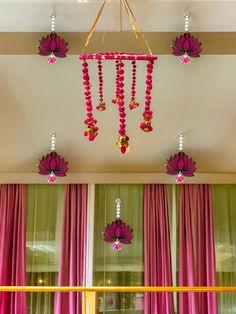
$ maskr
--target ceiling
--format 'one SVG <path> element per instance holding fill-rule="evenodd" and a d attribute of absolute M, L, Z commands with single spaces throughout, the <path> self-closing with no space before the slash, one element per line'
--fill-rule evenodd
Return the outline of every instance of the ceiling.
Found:
<path fill-rule="evenodd" d="M 71 172 L 163 172 L 166 159 L 178 149 L 177 136 L 180 131 L 184 132 L 184 148 L 197 162 L 198 172 L 207 173 L 236 173 L 236 145 L 235 141 L 236 123 L 236 55 L 204 55 L 184 67 L 177 58 L 169 54 L 161 55 L 156 65 L 153 94 L 154 132 L 147 134 L 138 129 L 142 116 L 142 107 L 127 113 L 127 133 L 130 138 L 131 152 L 125 155 L 121 154 L 115 145 L 118 137 L 118 116 L 117 107 L 110 103 L 115 91 L 114 66 L 110 61 L 104 67 L 104 92 L 107 103 L 107 110 L 103 112 L 95 112 L 100 129 L 99 136 L 92 144 L 83 137 L 85 112 L 81 79 L 81 64 L 76 55 L 69 55 L 65 60 L 60 60 L 54 65 L 48 65 L 45 58 L 38 56 L 36 49 L 34 55 L 0 55 L 0 89 L 1 93 L 0 112 L 0 141 L 1 145 L 0 164 L 0 172 L 34 172 L 39 158 L 49 151 L 49 135 L 51 131 L 57 131 L 57 151 L 69 161 Z M 191 13 L 191 30 L 198 32 L 235 32 L 236 26 L 234 13 L 236 9 L 236 1 L 153 1 L 129 0 L 144 31 L 151 32 L 162 32 L 183 31 L 183 14 L 188 9 Z M 99 7 L 101 1 L 25 1 L 9 1 L 5 2 L 0 0 L 0 32 L 45 32 L 49 30 L 49 17 L 53 9 L 57 13 L 57 31 L 70 32 L 88 31 Z M 119 1 L 112 0 L 112 5 L 105 13 L 105 18 L 98 29 L 118 32 L 121 28 L 120 19 Z M 137 75 L 137 99 L 143 104 L 144 65 L 139 65 Z M 91 62 L 91 75 L 94 91 L 94 107 L 97 103 L 96 63 Z M 130 29 L 123 16 L 122 30 Z M 129 97 L 130 82 L 127 78 L 127 100 Z M 129 75 L 131 70 L 127 65 L 126 70 Z"/>
<path fill-rule="evenodd" d="M 205 32 L 209 31 L 213 32 L 217 31 L 221 32 L 232 31 L 236 30 L 235 14 L 236 6 L 236 1 L 212 0 L 207 1 L 199 0 L 195 1 L 191 0 L 179 1 L 181 0 L 128 0 L 140 24 L 143 31 L 162 32 L 183 31 L 183 16 L 186 11 L 191 12 L 191 31 Z M 50 23 L 49 20 L 52 11 L 56 12 L 57 18 L 56 25 L 59 32 L 75 32 L 88 31 L 102 3 L 102 0 L 56 0 L 52 1 L 46 0 L 27 0 L 23 1 L 17 0 L 10 0 L 6 1 L 0 0 L 0 31 L 5 32 L 47 32 Z M 123 30 L 130 30 L 130 26 L 127 18 L 124 12 L 122 14 L 122 23 L 120 23 L 120 0 L 107 0 L 108 5 L 105 8 L 103 16 L 97 27 L 98 32 L 106 30 L 113 31 L 120 31 L 121 26 Z"/>

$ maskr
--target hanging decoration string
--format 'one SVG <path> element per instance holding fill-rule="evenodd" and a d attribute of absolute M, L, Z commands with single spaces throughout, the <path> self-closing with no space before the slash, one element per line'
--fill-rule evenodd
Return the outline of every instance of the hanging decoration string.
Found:
<path fill-rule="evenodd" d="M 132 20 L 132 15 L 130 11 L 129 10 L 127 3 L 126 4 L 125 0 L 122 0 L 124 6 L 130 22 L 130 24 L 132 28 L 136 39 L 141 50 L 141 52 L 144 52 L 141 42 L 139 38 L 139 36 L 134 24 Z"/>
<path fill-rule="evenodd" d="M 56 133 L 54 132 L 52 132 L 51 135 L 50 139 L 51 137 L 51 151 L 54 152 L 55 151 L 55 147 L 56 143 L 55 145 L 56 137 Z"/>
<path fill-rule="evenodd" d="M 121 0 L 125 8 L 128 18 L 136 39 L 141 50 L 143 53 L 143 48 L 140 40 L 140 36 L 143 39 L 150 54 L 151 56 L 152 54 L 152 52 L 148 43 L 140 28 L 136 18 L 135 17 L 134 13 L 133 13 L 129 4 L 127 0 Z M 92 37 L 97 25 L 98 21 L 99 21 L 102 14 L 107 1 L 108 0 L 103 0 L 103 1 L 102 5 L 94 22 L 89 32 L 88 36 L 81 52 L 81 54 L 82 56 L 85 52 L 87 47 L 88 47 L 91 37 Z M 136 24 L 136 28 L 135 26 Z"/>
<path fill-rule="evenodd" d="M 120 219 L 120 214 L 121 200 L 120 199 L 116 199 L 115 204 L 116 202 L 116 218 L 119 219 Z"/>
<path fill-rule="evenodd" d="M 134 14 L 127 0 L 122 0 L 125 4 L 135 23 L 138 30 L 138 32 L 141 36 L 145 43 L 148 50 L 150 54 L 150 55 L 154 55 L 153 54 L 149 45 L 142 31 Z M 133 29 L 133 26 L 132 27 Z"/>
<path fill-rule="evenodd" d="M 185 22 L 184 29 L 185 33 L 188 33 L 189 31 L 189 20 L 190 16 L 189 13 L 185 13 L 184 18 L 185 18 Z"/>
<path fill-rule="evenodd" d="M 179 150 L 180 152 L 183 151 L 183 140 L 184 136 L 183 132 L 180 132 L 179 135 Z"/>
<path fill-rule="evenodd" d="M 82 50 L 81 54 L 85 54 L 84 53 L 86 49 L 89 44 L 91 38 L 96 28 L 96 26 L 100 18 L 105 6 L 107 0 L 103 0 L 103 3 L 93 24 L 91 28 L 88 36 Z"/>
<path fill-rule="evenodd" d="M 56 17 L 55 13 L 52 13 L 51 18 L 51 32 L 54 33 L 55 33 L 55 27 L 56 21 Z"/>

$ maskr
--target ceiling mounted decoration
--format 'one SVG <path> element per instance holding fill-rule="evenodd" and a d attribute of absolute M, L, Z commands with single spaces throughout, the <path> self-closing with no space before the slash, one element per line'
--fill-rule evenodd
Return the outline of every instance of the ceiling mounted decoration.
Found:
<path fill-rule="evenodd" d="M 49 175 L 48 179 L 48 183 L 55 183 L 56 181 L 56 177 L 54 176 L 62 177 L 66 176 L 66 172 L 69 170 L 68 166 L 68 162 L 66 162 L 61 156 L 56 153 L 55 148 L 56 133 L 54 132 L 52 133 L 51 134 L 51 152 L 45 156 L 41 156 L 43 157 L 39 160 L 38 168 L 39 172 L 39 174 L 44 175 Z"/>
<path fill-rule="evenodd" d="M 179 152 L 173 156 L 171 156 L 167 162 L 166 168 L 167 172 L 167 174 L 172 175 L 177 175 L 176 179 L 175 180 L 176 183 L 182 183 L 185 181 L 184 180 L 183 176 L 190 177 L 194 176 L 194 172 L 196 171 L 196 162 L 191 159 L 188 155 L 183 152 L 183 138 L 184 136 L 182 132 L 179 135 Z"/>
<path fill-rule="evenodd" d="M 56 62 L 56 58 L 65 58 L 68 51 L 68 43 L 66 43 L 64 39 L 63 40 L 60 36 L 59 37 L 55 31 L 56 15 L 53 13 L 51 16 L 51 33 L 45 37 L 41 39 L 38 47 L 39 53 L 42 56 L 49 56 L 47 60 L 49 64 L 53 64 Z"/>
<path fill-rule="evenodd" d="M 200 57 L 200 54 L 202 50 L 200 42 L 190 34 L 189 29 L 189 20 L 190 16 L 187 12 L 184 16 L 185 18 L 185 31 L 183 35 L 181 35 L 174 40 L 172 46 L 172 53 L 176 56 L 181 56 L 181 63 L 186 64 L 190 63 L 190 58 L 188 57 L 196 58 Z"/>
<path fill-rule="evenodd" d="M 116 104 L 119 112 L 119 136 L 116 145 L 123 154 L 129 151 L 129 137 L 126 133 L 126 110 L 127 110 L 125 102 L 125 80 L 129 79 L 126 74 L 125 66 L 130 64 L 132 68 L 131 89 L 130 99 L 128 107 L 132 110 L 140 106 L 136 99 L 136 75 L 137 65 L 141 62 L 146 62 L 146 76 L 143 78 L 146 86 L 145 89 L 145 104 L 143 114 L 143 120 L 140 124 L 140 128 L 145 132 L 150 132 L 153 130 L 152 123 L 153 112 L 151 109 L 151 102 L 152 98 L 151 93 L 153 86 L 153 74 L 154 64 L 158 57 L 152 54 L 151 50 L 143 34 L 140 29 L 137 21 L 133 13 L 127 0 L 121 0 L 121 4 L 124 8 L 141 51 L 141 53 L 127 52 L 104 52 L 93 54 L 85 54 L 86 49 L 94 32 L 107 1 L 103 0 L 102 6 L 91 29 L 79 59 L 82 60 L 82 64 L 83 84 L 85 89 L 84 94 L 87 113 L 87 117 L 85 121 L 86 129 L 84 135 L 89 141 L 93 141 L 97 137 L 99 129 L 97 125 L 97 121 L 94 116 L 94 111 L 93 109 L 91 84 L 89 72 L 89 60 L 98 62 L 98 77 L 99 87 L 98 91 L 99 99 L 99 103 L 96 107 L 97 110 L 102 111 L 106 110 L 107 105 L 104 99 L 103 89 L 104 85 L 103 70 L 103 63 L 106 61 L 113 61 L 116 71 L 116 78 L 115 76 L 116 87 L 115 96 L 111 103 Z M 148 54 L 144 54 L 142 43 L 144 43 L 149 52 Z"/>
<path fill-rule="evenodd" d="M 120 199 L 116 199 L 115 204 L 116 202 L 116 220 L 111 223 L 112 224 L 108 224 L 103 233 L 104 241 L 110 243 L 114 243 L 111 248 L 116 251 L 118 251 L 122 249 L 121 244 L 125 244 L 126 245 L 131 244 L 131 242 L 134 236 L 133 234 L 133 230 L 120 219 L 120 209 L 121 201 Z"/>

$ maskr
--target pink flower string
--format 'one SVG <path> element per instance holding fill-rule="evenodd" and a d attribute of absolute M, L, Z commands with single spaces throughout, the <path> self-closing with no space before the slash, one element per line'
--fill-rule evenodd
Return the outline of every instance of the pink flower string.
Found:
<path fill-rule="evenodd" d="M 85 130 L 84 135 L 89 141 L 93 141 L 96 137 L 98 133 L 98 128 L 96 125 L 97 121 L 94 117 L 93 114 L 93 110 L 91 92 L 91 87 L 87 61 L 86 60 L 82 63 L 83 83 L 85 89 L 84 93 L 86 104 L 87 115 L 87 119 L 83 121 L 87 127 L 86 132 Z"/>
<path fill-rule="evenodd" d="M 102 64 L 102 60 L 98 60 L 98 70 L 99 86 L 99 105 L 95 108 L 100 111 L 104 111 L 106 109 L 106 105 L 103 99 L 103 77 Z"/>
<path fill-rule="evenodd" d="M 118 74 L 119 70 L 119 60 L 114 61 L 116 62 L 116 92 L 115 99 L 112 100 L 113 105 L 114 104 L 118 104 L 119 100 L 118 98 L 118 94 L 119 86 L 118 88 L 119 83 L 118 79 L 119 73 Z"/>
<path fill-rule="evenodd" d="M 118 63 L 118 69 L 117 74 L 118 72 L 117 81 L 117 87 L 118 87 L 117 91 L 118 103 L 119 113 L 120 121 L 119 119 L 120 124 L 119 133 L 120 135 L 116 144 L 117 146 L 120 150 L 122 154 L 126 153 L 127 150 L 129 146 L 128 142 L 129 138 L 126 134 L 126 119 L 124 96 L 124 64 L 121 60 Z"/>
<path fill-rule="evenodd" d="M 148 62 L 147 66 L 146 85 L 145 107 L 143 114 L 144 121 L 140 124 L 140 128 L 144 131 L 147 132 L 151 132 L 153 129 L 151 125 L 152 119 L 153 111 L 151 111 L 151 99 L 152 101 L 151 91 L 153 87 L 152 82 L 152 77 L 154 62 L 153 60 L 152 60 Z"/>
<path fill-rule="evenodd" d="M 136 102 L 135 98 L 136 94 L 136 69 L 137 67 L 136 62 L 134 59 L 132 62 L 132 78 L 131 95 L 131 100 L 129 106 L 130 110 L 134 110 L 132 109 L 139 107 L 139 104 L 140 103 Z"/>

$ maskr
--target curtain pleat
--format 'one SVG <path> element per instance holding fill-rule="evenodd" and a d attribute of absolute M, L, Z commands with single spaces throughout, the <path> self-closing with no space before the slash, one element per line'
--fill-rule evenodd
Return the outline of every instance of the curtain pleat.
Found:
<path fill-rule="evenodd" d="M 83 286 L 85 283 L 85 266 L 86 246 L 87 224 L 87 201 L 88 185 L 79 185 L 73 184 L 71 185 L 67 185 L 66 190 L 66 194 L 64 214 L 62 233 L 61 254 L 58 284 L 61 286 Z M 69 292 L 71 293 L 55 293 L 55 299 L 54 314 L 81 314 L 82 310 L 81 293 Z"/>
<path fill-rule="evenodd" d="M 26 229 L 25 231 L 26 221 L 26 187 L 23 185 L 11 185 L 1 185 L 0 194 L 0 273 L 0 285 L 7 286 L 24 286 L 26 280 L 25 251 Z M 14 314 L 18 313 L 25 314 L 27 313 L 26 297 L 26 293 L 6 292 L 0 292 L 0 314 Z"/>
<path fill-rule="evenodd" d="M 172 286 L 171 260 L 170 241 L 169 219 L 167 189 L 165 185 L 145 185 L 144 190 L 144 281 L 146 286 Z M 172 294 L 168 293 L 145 293 L 145 314 L 174 314 L 173 299 Z"/>
<path fill-rule="evenodd" d="M 216 280 L 215 255 L 214 243 L 213 220 L 213 213 L 211 189 L 209 185 L 182 185 L 180 189 L 179 218 L 179 286 L 215 286 Z M 216 293 L 179 293 L 179 314 L 217 314 L 217 306 Z"/>

